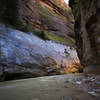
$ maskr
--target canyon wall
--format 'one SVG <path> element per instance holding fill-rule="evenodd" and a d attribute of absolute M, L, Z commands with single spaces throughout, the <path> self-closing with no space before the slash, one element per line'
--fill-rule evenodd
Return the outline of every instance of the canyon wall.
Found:
<path fill-rule="evenodd" d="M 77 48 L 78 55 L 80 59 L 82 65 L 85 67 L 84 70 L 86 72 L 99 73 L 100 71 L 100 0 L 70 0 L 70 7 L 72 8 L 75 19 L 75 31 L 76 37 L 75 35 Z"/>
<path fill-rule="evenodd" d="M 72 12 L 70 8 L 64 1 L 65 0 L 0 0 L 0 20 L 6 23 L 8 25 L 9 23 L 12 27 L 25 32 L 28 31 L 34 31 L 32 30 L 36 29 L 35 31 L 36 35 L 43 37 L 44 36 L 40 36 L 42 35 L 40 34 L 44 32 L 41 32 L 39 34 L 39 30 L 44 31 L 46 39 L 54 40 L 61 43 L 66 44 L 74 45 L 75 42 L 74 37 L 74 20 Z"/>
<path fill-rule="evenodd" d="M 69 8 L 67 4 L 65 4 L 64 0 L 0 0 L 0 81 L 14 79 L 33 77 L 49 75 L 64 74 L 75 73 L 82 72 L 83 68 L 80 64 L 80 62 L 77 56 L 76 51 L 72 46 L 76 45 L 75 44 L 74 33 L 74 20 L 71 9 Z M 46 41 L 44 40 L 51 40 L 52 44 Z M 63 51 L 59 53 L 59 49 Z M 67 46 L 71 44 L 71 47 Z M 62 45 L 62 44 L 66 44 L 67 45 Z"/>
<path fill-rule="evenodd" d="M 35 77 L 50 75 L 63 74 L 73 73 L 77 73 L 82 71 L 82 66 L 81 66 L 78 58 L 75 49 L 71 49 L 71 48 L 61 44 L 59 44 L 55 42 L 49 41 L 45 41 L 41 39 L 29 32 L 29 33 L 22 32 L 11 28 L 6 27 L 5 25 L 0 23 L 0 81 L 6 80 L 17 79 Z M 65 48 L 66 50 L 67 56 L 64 52 Z"/>

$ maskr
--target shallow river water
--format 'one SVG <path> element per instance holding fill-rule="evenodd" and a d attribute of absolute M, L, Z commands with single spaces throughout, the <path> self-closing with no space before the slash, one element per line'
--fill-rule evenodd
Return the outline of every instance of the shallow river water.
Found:
<path fill-rule="evenodd" d="M 79 74 L 77 75 L 63 75 L 53 76 L 49 76 L 37 78 L 25 79 L 19 80 L 15 80 L 3 82 L 0 83 L 0 100 L 94 100 L 94 98 L 87 93 L 80 91 L 77 90 L 72 82 L 73 79 L 83 78 L 84 76 L 83 74 Z"/>

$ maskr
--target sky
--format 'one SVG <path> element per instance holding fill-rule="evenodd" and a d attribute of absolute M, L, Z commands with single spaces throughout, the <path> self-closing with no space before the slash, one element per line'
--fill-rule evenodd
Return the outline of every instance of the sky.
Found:
<path fill-rule="evenodd" d="M 68 5 L 69 0 L 65 0 L 65 1 Z"/>

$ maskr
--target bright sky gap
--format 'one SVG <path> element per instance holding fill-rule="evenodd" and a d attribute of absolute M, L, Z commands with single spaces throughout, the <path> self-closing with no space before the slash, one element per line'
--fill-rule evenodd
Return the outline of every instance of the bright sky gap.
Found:
<path fill-rule="evenodd" d="M 69 4 L 69 0 L 65 0 L 66 3 Z"/>

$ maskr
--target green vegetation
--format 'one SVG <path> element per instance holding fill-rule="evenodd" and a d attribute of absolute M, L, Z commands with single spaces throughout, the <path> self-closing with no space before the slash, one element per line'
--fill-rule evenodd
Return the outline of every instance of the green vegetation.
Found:
<path fill-rule="evenodd" d="M 51 40 L 62 43 L 63 44 L 72 44 L 76 42 L 71 38 L 70 37 L 58 36 L 57 34 L 45 31 L 43 29 L 39 30 L 35 28 L 34 27 L 32 24 L 33 23 L 26 23 L 22 20 L 19 19 L 18 10 L 18 0 L 2 0 L 3 2 L 2 6 L 1 4 L 0 3 L 1 9 L 0 7 L 0 12 L 2 12 L 1 11 L 3 12 L 2 13 L 0 13 L 0 21 L 3 21 L 1 22 L 5 23 L 6 26 L 9 27 L 25 32 L 32 32 L 39 37 L 45 40 Z M 60 12 L 56 13 L 52 10 L 49 8 L 45 6 L 42 6 L 39 2 L 38 4 L 40 14 L 44 19 L 46 23 L 44 24 L 51 24 L 52 20 L 52 17 L 56 17 L 64 21 L 64 22 L 68 22 L 67 21 L 66 17 L 65 17 L 62 15 L 58 13 Z M 30 13 L 27 9 L 25 14 L 24 12 L 24 16 L 29 16 L 30 14 Z M 70 10 L 69 12 L 68 12 L 70 16 L 71 14 Z M 1 8 L 4 7 L 5 7 L 5 9 L 3 8 L 4 11 L 1 10 L 3 9 Z M 68 26 L 72 29 L 73 26 Z M 66 12 L 67 14 L 67 9 Z M 59 5 L 60 7 L 60 4 Z"/>
<path fill-rule="evenodd" d="M 46 35 L 46 33 L 43 29 L 39 30 L 35 28 L 34 29 L 34 34 L 41 38 L 41 39 L 45 40 L 49 40 L 49 39 Z"/>
<path fill-rule="evenodd" d="M 34 28 L 35 27 L 31 24 L 26 24 L 22 22 L 21 22 L 16 26 L 12 25 L 8 23 L 6 23 L 6 26 L 19 30 L 23 31 L 24 32 L 32 32 L 39 37 L 44 40 L 51 40 L 64 44 L 75 44 L 75 40 L 67 36 L 67 37 L 62 36 L 58 36 L 57 34 L 45 31 L 42 29 L 41 30 Z"/>
<path fill-rule="evenodd" d="M 74 4 L 75 3 L 73 7 L 73 10 L 77 17 L 80 13 L 81 1 L 82 0 L 74 0 Z"/>
<path fill-rule="evenodd" d="M 84 4 L 83 7 L 84 8 L 87 10 L 88 9 L 91 7 L 91 0 L 84 1 L 84 0 L 83 1 L 82 3 Z"/>
<path fill-rule="evenodd" d="M 42 30 L 44 29 L 39 30 L 35 28 L 34 27 L 34 31 L 33 29 L 34 34 L 41 38 L 41 39 L 46 40 L 51 40 L 64 44 L 75 44 L 75 40 L 67 36 L 67 37 L 62 36 L 58 36 L 57 34 L 46 31 Z"/>
<path fill-rule="evenodd" d="M 10 27 L 24 32 L 33 32 L 34 28 L 32 24 L 27 24 L 22 21 L 18 21 L 20 22 L 14 25 L 8 22 L 4 22 L 7 27 Z"/>
<path fill-rule="evenodd" d="M 74 3 L 73 10 L 76 16 L 79 16 L 80 14 L 80 13 L 81 8 L 85 8 L 83 9 L 88 10 L 91 6 L 91 0 L 86 0 L 88 1 L 84 0 L 74 0 Z"/>
<path fill-rule="evenodd" d="M 2 4 L 1 6 L 1 10 L 3 10 L 3 12 L 4 13 L 0 14 L 0 21 L 4 23 L 5 23 L 6 26 L 16 29 L 23 31 L 27 32 L 26 31 L 31 29 L 27 29 L 31 27 L 29 26 L 23 22 L 23 21 L 19 19 L 18 10 L 18 0 L 1 0 Z"/>
<path fill-rule="evenodd" d="M 64 22 L 68 22 L 67 21 L 66 17 L 65 17 L 58 12 L 59 13 L 56 13 L 52 10 L 49 8 L 45 6 L 43 6 L 40 4 L 38 4 L 40 15 L 42 15 L 45 19 L 48 25 L 51 24 L 53 16 L 54 17 L 56 17 L 64 21 Z M 67 10 L 65 11 L 66 13 L 67 15 Z M 70 14 L 72 13 L 70 12 L 69 12 Z"/>
<path fill-rule="evenodd" d="M 65 44 L 74 44 L 75 43 L 74 39 L 73 39 L 69 37 L 59 36 L 56 34 L 48 32 L 45 33 L 47 38 L 51 40 L 53 40 L 60 43 Z"/>

